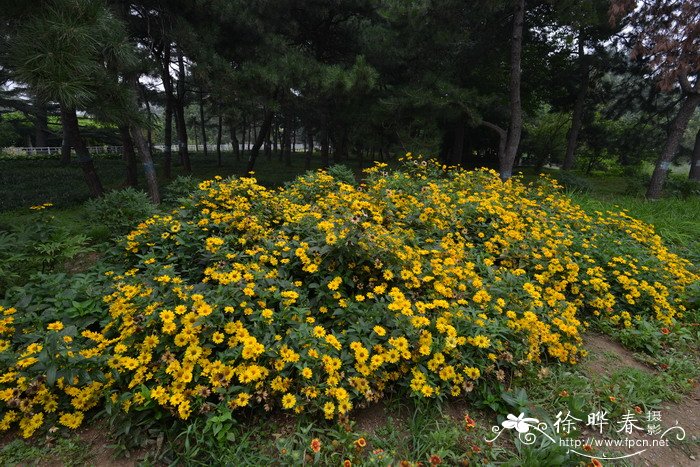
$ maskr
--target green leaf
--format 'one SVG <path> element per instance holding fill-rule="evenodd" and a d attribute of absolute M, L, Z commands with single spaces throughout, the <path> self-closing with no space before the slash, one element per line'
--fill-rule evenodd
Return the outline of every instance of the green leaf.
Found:
<path fill-rule="evenodd" d="M 56 365 L 51 365 L 48 369 L 46 373 L 47 383 L 50 386 L 54 386 L 55 383 L 57 378 L 57 369 Z"/>

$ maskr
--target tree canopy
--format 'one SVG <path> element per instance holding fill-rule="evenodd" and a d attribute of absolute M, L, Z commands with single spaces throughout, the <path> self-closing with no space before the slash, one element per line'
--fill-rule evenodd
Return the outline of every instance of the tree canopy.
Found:
<path fill-rule="evenodd" d="M 194 141 L 206 152 L 216 142 L 220 162 L 222 142 L 231 143 L 237 158 L 244 148 L 249 171 L 254 169 L 262 152 L 290 161 L 298 143 L 307 145 L 307 158 L 319 156 L 325 165 L 351 157 L 379 157 L 411 151 L 438 155 L 445 164 L 497 168 L 506 180 L 517 166 L 551 164 L 590 170 L 603 158 L 624 167 L 656 158 L 656 170 L 647 196 L 658 197 L 669 163 L 690 155 L 685 134 L 700 99 L 698 91 L 700 5 L 695 2 L 610 0 L 506 0 L 473 2 L 417 0 L 229 0 L 199 1 L 44 0 L 23 6 L 11 1 L 0 2 L 0 23 L 3 51 L 0 55 L 0 109 L 23 112 L 41 130 L 35 134 L 49 136 L 45 115 L 62 109 L 64 133 L 73 135 L 70 146 L 79 147 L 79 125 L 69 132 L 70 113 L 83 112 L 120 129 L 116 138 L 123 140 L 131 185 L 135 182 L 135 156 L 129 153 L 132 142 L 148 173 L 153 144 L 163 144 L 162 166 L 167 177 L 173 162 L 191 168 L 188 144 Z M 26 129 L 0 120 L 2 140 L 39 144 Z M 94 195 L 100 191 L 84 152 L 80 159 Z M 654 140 L 640 151 L 634 142 Z M 178 157 L 173 160 L 171 146 L 177 147 Z"/>

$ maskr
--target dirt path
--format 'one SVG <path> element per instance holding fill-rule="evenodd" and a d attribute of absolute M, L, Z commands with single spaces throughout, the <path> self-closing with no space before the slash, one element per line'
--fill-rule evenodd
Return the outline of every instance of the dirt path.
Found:
<path fill-rule="evenodd" d="M 650 466 L 671 467 L 700 466 L 700 386 L 696 383 L 693 392 L 677 403 L 663 402 L 658 409 L 661 414 L 661 424 L 664 430 L 676 424 L 685 430 L 685 437 L 683 441 L 673 441 L 670 446 L 662 447 L 649 447 L 641 454 L 628 459 L 629 463 L 635 466 Z M 632 352 L 606 337 L 601 335 L 587 335 L 585 345 L 590 353 L 589 358 L 583 364 L 584 371 L 592 378 L 610 375 L 625 368 L 634 368 L 653 375 L 657 371 L 636 360 Z M 636 452 L 645 448 L 632 448 L 628 450 L 620 449 L 624 453 Z M 631 437 L 641 440 L 645 438 L 645 434 L 641 433 Z"/>

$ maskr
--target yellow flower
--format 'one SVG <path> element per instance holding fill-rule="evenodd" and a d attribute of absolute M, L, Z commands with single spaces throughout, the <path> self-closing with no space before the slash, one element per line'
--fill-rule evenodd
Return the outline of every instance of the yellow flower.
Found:
<path fill-rule="evenodd" d="M 340 276 L 336 276 L 334 279 L 329 282 L 327 286 L 328 288 L 329 289 L 334 291 L 337 290 L 342 282 L 342 278 Z"/>
<path fill-rule="evenodd" d="M 62 322 L 58 321 L 51 323 L 47 326 L 47 328 L 48 330 L 59 331 L 63 329 L 64 328 L 64 324 Z"/>
<path fill-rule="evenodd" d="M 465 374 L 470 378 L 474 380 L 478 379 L 479 378 L 481 373 L 479 369 L 474 367 L 465 367 L 464 370 Z"/>
<path fill-rule="evenodd" d="M 59 423 L 69 428 L 74 429 L 78 428 L 81 424 L 85 415 L 82 412 L 78 411 L 73 413 L 65 413 L 61 415 L 59 419 Z"/>
<path fill-rule="evenodd" d="M 294 395 L 290 394 L 285 394 L 282 399 L 282 404 L 283 408 L 288 409 L 289 409 L 293 408 L 296 404 L 296 398 Z"/>

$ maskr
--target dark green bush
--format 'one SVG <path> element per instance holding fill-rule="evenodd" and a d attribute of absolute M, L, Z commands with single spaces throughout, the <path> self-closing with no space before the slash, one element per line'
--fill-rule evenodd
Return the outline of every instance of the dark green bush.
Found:
<path fill-rule="evenodd" d="M 106 229 L 112 238 L 128 233 L 135 225 L 156 213 L 157 209 L 145 193 L 131 188 L 127 188 L 122 190 L 109 192 L 99 199 L 90 200 L 85 203 L 86 212 L 89 221 L 99 225 Z"/>
<path fill-rule="evenodd" d="M 188 176 L 178 176 L 168 183 L 163 190 L 162 202 L 168 204 L 176 204 L 180 198 L 187 198 L 193 191 L 197 189 L 198 181 L 191 176 L 187 175 Z"/>
<path fill-rule="evenodd" d="M 0 297 L 4 295 L 6 289 L 12 286 L 24 284 L 34 273 L 59 271 L 71 260 L 82 254 L 89 252 L 88 237 L 84 235 L 77 235 L 58 225 L 53 217 L 45 210 L 51 206 L 47 204 L 32 208 L 41 211 L 34 222 L 4 230 L 0 230 Z"/>
<path fill-rule="evenodd" d="M 356 185 L 357 184 L 354 173 L 350 168 L 345 165 L 337 164 L 329 167 L 328 172 L 332 177 L 338 181 L 352 185 Z"/>

